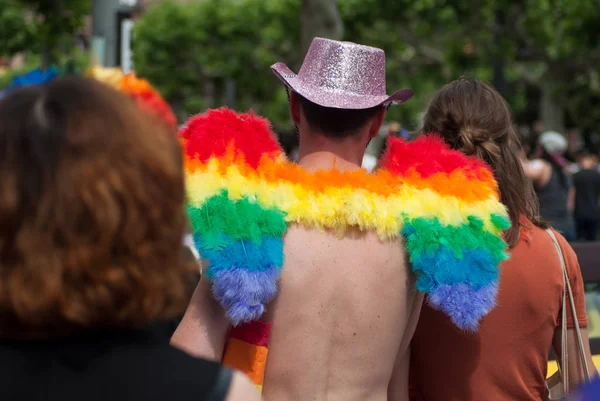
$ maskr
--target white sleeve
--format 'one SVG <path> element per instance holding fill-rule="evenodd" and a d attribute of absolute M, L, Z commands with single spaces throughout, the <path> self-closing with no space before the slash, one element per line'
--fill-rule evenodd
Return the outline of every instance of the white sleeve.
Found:
<path fill-rule="evenodd" d="M 537 159 L 527 162 L 527 167 L 533 170 L 540 170 L 544 167 L 544 163 L 542 160 Z"/>

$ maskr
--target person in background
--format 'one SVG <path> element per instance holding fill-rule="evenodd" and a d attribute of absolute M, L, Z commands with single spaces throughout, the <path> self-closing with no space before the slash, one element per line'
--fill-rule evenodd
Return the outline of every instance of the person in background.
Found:
<path fill-rule="evenodd" d="M 90 79 L 66 77 L 47 84 L 14 90 L 0 101 L 0 324 L 0 400 L 121 401 L 143 401 L 259 400 L 258 395 L 248 379 L 215 363 L 194 358 L 169 346 L 154 329 L 155 325 L 181 315 L 189 300 L 197 265 L 182 254 L 181 243 L 186 226 L 184 185 L 181 149 L 172 127 L 139 108 L 133 100 L 105 85 Z"/>
<path fill-rule="evenodd" d="M 577 234 L 577 238 L 581 240 L 591 241 L 595 241 L 597 236 L 598 227 L 600 220 L 600 208 L 599 204 L 600 198 L 600 173 L 597 169 L 598 163 L 598 159 L 596 155 L 588 151 L 584 151 L 578 155 L 577 159 L 580 169 L 573 177 L 573 182 L 575 194 L 575 204 L 574 215 L 576 223 Z"/>
<path fill-rule="evenodd" d="M 513 225 L 503 234 L 510 247 L 510 258 L 501 265 L 501 275 L 497 306 L 483 319 L 477 332 L 470 333 L 457 329 L 446 316 L 430 307 L 429 300 L 424 304 L 411 347 L 411 384 L 417 401 L 440 401 L 456 400 L 533 401 L 547 400 L 548 393 L 546 387 L 548 352 L 552 345 L 557 355 L 562 355 L 560 322 L 563 286 L 563 276 L 558 254 L 550 235 L 545 231 L 546 225 L 539 217 L 535 193 L 522 168 L 517 151 L 519 147 L 518 138 L 512 124 L 509 108 L 503 97 L 488 85 L 477 80 L 461 79 L 444 86 L 434 97 L 425 116 L 423 133 L 438 132 L 451 147 L 484 160 L 492 167 L 499 185 L 501 200 L 508 210 Z M 574 295 L 578 322 L 581 327 L 589 365 L 592 370 L 587 330 L 588 319 L 586 314 L 583 281 L 575 253 L 563 237 L 556 234 L 564 255 Z M 583 380 L 584 374 L 574 338 L 574 330 L 569 330 L 569 368 L 570 383 L 575 384 Z M 568 316 L 568 327 L 573 328 L 573 316 Z"/>
<path fill-rule="evenodd" d="M 387 136 L 390 137 L 394 137 L 398 136 L 401 130 L 401 125 L 397 122 L 390 122 L 387 126 Z"/>
<path fill-rule="evenodd" d="M 541 149 L 541 155 L 539 159 L 532 160 L 524 164 L 525 173 L 532 181 L 539 200 L 539 209 L 541 217 L 548 222 L 569 241 L 575 240 L 576 234 L 572 214 L 574 207 L 574 193 L 572 189 L 571 177 L 566 170 L 569 165 L 563 156 L 567 148 L 567 140 L 559 133 L 552 131 L 547 131 L 540 136 L 538 142 Z"/>

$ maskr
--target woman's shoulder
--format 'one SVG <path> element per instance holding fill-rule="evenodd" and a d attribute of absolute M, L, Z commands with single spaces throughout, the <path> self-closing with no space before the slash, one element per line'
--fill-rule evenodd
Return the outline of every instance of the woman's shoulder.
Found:
<path fill-rule="evenodd" d="M 217 362 L 194 357 L 178 349 L 167 344 L 154 344 L 150 345 L 142 346 L 133 345 L 113 351 L 112 356 L 106 355 L 119 364 L 119 370 L 137 369 L 135 370 L 141 374 L 151 376 L 163 372 L 167 375 L 174 375 L 178 376 L 180 381 L 185 382 L 184 378 L 187 376 L 193 377 L 193 383 L 204 381 L 209 385 L 216 380 L 223 367 Z M 199 380 L 200 377 L 207 380 Z"/>
<path fill-rule="evenodd" d="M 138 395 L 146 400 L 163 399 L 187 401 L 198 401 L 207 400 L 218 385 L 224 375 L 230 375 L 229 371 L 216 362 L 194 357 L 167 344 L 154 344 L 143 346 L 133 344 L 120 349 L 115 349 L 111 355 L 106 355 L 103 362 L 97 365 L 107 381 L 114 383 L 126 377 L 125 386 L 141 389 L 145 387 L 145 391 L 140 391 Z M 121 393 L 118 388 L 114 388 L 117 393 Z M 131 390 L 124 389 L 128 394 Z M 105 363 L 107 368 L 101 368 Z"/>
<path fill-rule="evenodd" d="M 4 399 L 1 395 L 14 393 L 16 385 L 29 382 L 44 383 L 50 375 L 59 384 L 53 387 L 49 394 L 43 395 L 35 388 L 20 388 L 20 392 L 25 392 L 29 400 L 55 399 L 68 400 L 83 398 L 72 398 L 78 393 L 74 390 L 82 383 L 86 383 L 85 389 L 93 389 L 94 396 L 86 399 L 95 400 L 106 399 L 135 401 L 139 400 L 150 401 L 198 401 L 207 400 L 223 380 L 223 376 L 228 379 L 224 388 L 229 388 L 231 372 L 216 362 L 195 358 L 163 342 L 146 341 L 142 337 L 139 342 L 129 341 L 94 342 L 86 341 L 73 342 L 61 341 L 0 341 L 0 371 L 6 380 L 0 384 L 0 399 Z"/>
<path fill-rule="evenodd" d="M 511 259 L 519 259 L 525 258 L 545 264 L 549 260 L 555 260 L 557 265 L 559 265 L 559 258 L 553 240 L 546 229 L 536 226 L 528 220 L 521 219 L 522 224 L 521 241 L 521 247 L 511 255 Z M 575 252 L 569 243 L 561 233 L 553 229 L 551 229 L 560 247 L 568 272 L 580 276 L 579 263 Z"/>

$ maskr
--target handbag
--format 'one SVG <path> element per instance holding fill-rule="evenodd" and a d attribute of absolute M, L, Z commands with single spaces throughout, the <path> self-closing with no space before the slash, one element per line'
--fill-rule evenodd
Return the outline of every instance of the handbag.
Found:
<path fill-rule="evenodd" d="M 568 357 L 567 314 L 566 304 L 569 303 L 573 319 L 580 356 L 586 382 L 589 382 L 590 376 L 585 354 L 585 350 L 578 321 L 574 301 L 573 294 L 562 250 L 553 231 L 547 228 L 547 232 L 551 238 L 558 254 L 563 274 L 563 278 L 564 286 L 562 300 L 561 333 L 561 343 L 562 353 L 561 362 L 559 365 L 559 370 L 546 381 L 550 400 L 562 400 L 567 396 L 570 390 L 568 371 Z"/>

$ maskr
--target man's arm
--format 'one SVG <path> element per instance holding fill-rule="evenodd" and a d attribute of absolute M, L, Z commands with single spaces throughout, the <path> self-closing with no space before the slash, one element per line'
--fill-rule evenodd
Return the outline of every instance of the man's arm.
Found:
<path fill-rule="evenodd" d="M 549 180 L 551 176 L 551 169 L 549 165 L 545 162 L 541 160 L 534 160 L 530 161 L 524 160 L 526 161 L 522 161 L 524 171 L 526 175 L 532 182 L 536 187 L 540 187 L 545 185 Z"/>
<path fill-rule="evenodd" d="M 203 276 L 195 291 L 184 317 L 176 330 L 171 340 L 172 345 L 194 356 L 217 361 L 222 360 L 226 339 L 229 329 L 229 323 L 222 308 L 212 296 L 210 285 L 206 278 Z"/>
<path fill-rule="evenodd" d="M 262 400 L 256 387 L 247 377 L 242 374 L 238 372 L 234 372 L 232 382 L 225 401 L 259 401 Z"/>
<path fill-rule="evenodd" d="M 403 354 L 398 353 L 396 360 L 388 386 L 387 396 L 388 394 L 388 401 L 393 401 L 406 400 L 409 393 L 409 384 L 408 379 L 410 356 L 410 348 Z"/>
<path fill-rule="evenodd" d="M 575 209 L 576 191 L 576 190 L 574 186 L 573 186 L 569 189 L 568 196 L 568 208 L 569 212 L 573 213 Z"/>

